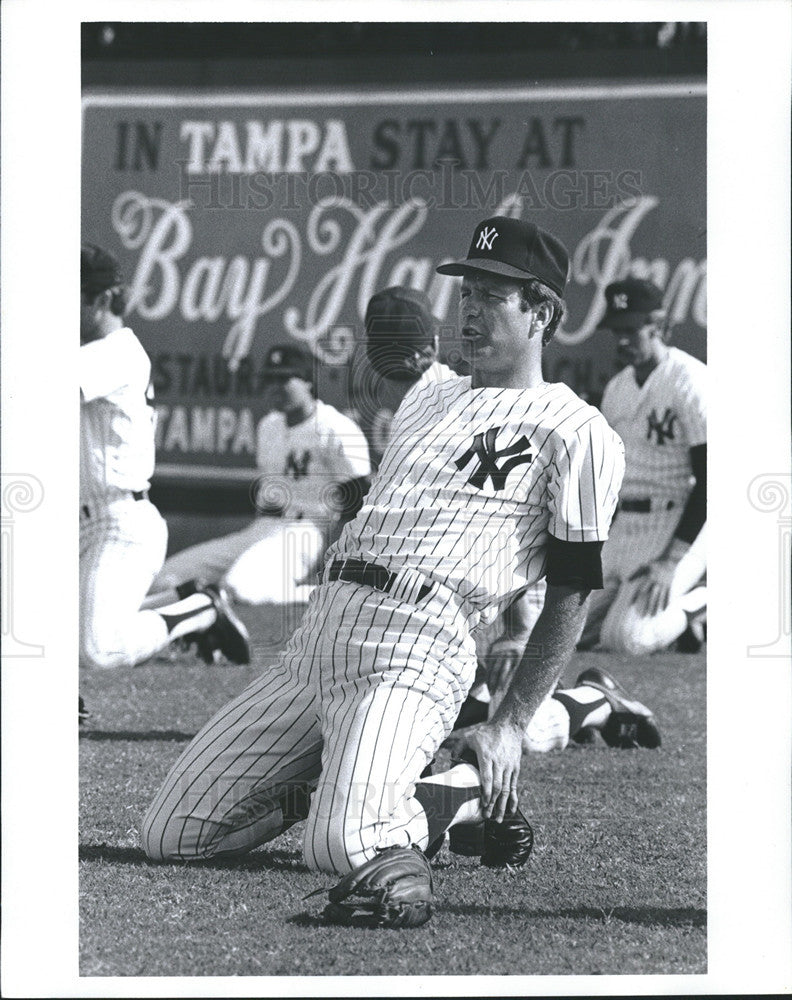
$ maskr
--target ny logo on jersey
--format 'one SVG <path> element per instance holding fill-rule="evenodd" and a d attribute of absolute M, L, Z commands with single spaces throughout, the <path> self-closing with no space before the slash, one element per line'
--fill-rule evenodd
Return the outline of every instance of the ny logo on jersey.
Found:
<path fill-rule="evenodd" d="M 500 451 L 496 450 L 496 440 L 501 428 L 497 427 L 474 435 L 473 444 L 454 463 L 458 471 L 464 469 L 473 458 L 477 457 L 479 461 L 466 483 L 480 489 L 485 486 L 487 479 L 491 479 L 494 491 L 504 490 L 508 475 L 518 465 L 530 463 L 534 458 L 530 451 L 528 438 L 523 434 L 515 443 Z M 498 467 L 496 459 L 508 457 L 507 461 Z"/>
<path fill-rule="evenodd" d="M 312 454 L 308 451 L 303 451 L 300 457 L 294 451 L 290 451 L 287 456 L 285 473 L 289 474 L 296 480 L 307 476 Z"/>
<path fill-rule="evenodd" d="M 658 418 L 657 414 L 654 408 L 653 408 L 647 418 L 647 440 L 651 440 L 653 434 L 656 435 L 656 443 L 659 445 L 664 445 L 667 439 L 675 440 L 675 424 L 677 420 L 677 416 L 670 408 L 666 408 L 662 417 Z"/>
<path fill-rule="evenodd" d="M 498 233 L 494 227 L 490 228 L 485 228 L 481 230 L 476 246 L 477 249 L 491 250 L 494 239 L 498 237 Z"/>

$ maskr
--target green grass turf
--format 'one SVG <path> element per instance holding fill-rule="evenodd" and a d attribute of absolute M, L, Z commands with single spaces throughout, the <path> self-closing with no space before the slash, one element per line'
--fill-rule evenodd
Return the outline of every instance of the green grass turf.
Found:
<path fill-rule="evenodd" d="M 660 654 L 643 660 L 577 653 L 565 676 L 569 683 L 585 666 L 603 665 L 657 712 L 664 739 L 662 750 L 612 751 L 604 743 L 523 757 L 520 798 L 536 829 L 536 849 L 526 869 L 499 874 L 443 849 L 434 862 L 437 913 L 427 926 L 412 931 L 352 930 L 323 926 L 318 918 L 324 898 L 302 899 L 309 892 L 335 880 L 307 870 L 299 853 L 302 824 L 239 863 L 198 867 L 151 865 L 138 847 L 137 830 L 149 800 L 190 737 L 211 713 L 245 685 L 285 641 L 292 622 L 260 609 L 245 612 L 255 642 L 257 667 L 204 666 L 186 655 L 163 658 L 132 670 L 83 675 L 80 687 L 92 714 L 80 737 L 80 972 L 85 976 L 204 975 L 470 975 L 702 973 L 706 972 L 705 655 Z"/>

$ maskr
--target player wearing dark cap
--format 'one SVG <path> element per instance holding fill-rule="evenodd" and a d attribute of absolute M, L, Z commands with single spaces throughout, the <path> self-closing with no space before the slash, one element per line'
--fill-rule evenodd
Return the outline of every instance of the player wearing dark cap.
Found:
<path fill-rule="evenodd" d="M 147 496 L 154 465 L 154 421 L 149 358 L 132 330 L 125 325 L 126 291 L 118 262 L 110 253 L 90 243 L 81 248 L 81 279 L 79 376 L 81 393 L 80 510 L 80 666 L 92 668 L 131 666 L 148 658 L 177 638 L 196 639 L 205 658 L 218 649 L 235 662 L 249 661 L 248 636 L 217 589 L 208 588 L 194 594 L 187 600 L 153 610 L 141 610 L 141 602 L 164 557 L 167 537 L 166 524 Z"/>
<path fill-rule="evenodd" d="M 562 384 L 546 384 L 541 371 L 542 348 L 562 317 L 568 255 L 557 239 L 530 223 L 496 217 L 477 225 L 468 258 L 439 270 L 463 276 L 458 325 L 472 375 L 460 377 L 443 365 L 432 365 L 410 388 L 395 416 L 389 444 L 362 508 L 327 553 L 324 574 L 302 622 L 276 663 L 204 727 L 174 767 L 143 820 L 143 846 L 152 859 L 186 860 L 245 853 L 305 817 L 304 858 L 311 868 L 350 875 L 330 891 L 329 921 L 413 927 L 431 916 L 431 877 L 423 852 L 432 850 L 451 825 L 484 821 L 482 862 L 497 867 L 525 864 L 531 850 L 532 830 L 518 810 L 517 787 L 525 729 L 568 661 L 582 625 L 588 592 L 601 585 L 600 548 L 607 534 L 623 471 L 622 444 L 599 413 Z M 548 592 L 532 641 L 494 718 L 466 734 L 457 747 L 475 755 L 443 773 L 419 778 L 450 731 L 476 673 L 475 628 L 545 574 Z M 608 696 L 590 685 L 582 700 L 568 700 L 578 724 L 604 709 Z"/>
<path fill-rule="evenodd" d="M 315 359 L 303 346 L 295 342 L 271 346 L 264 362 L 264 400 L 270 412 L 260 420 L 257 433 L 255 500 L 257 517 L 243 530 L 196 545 L 170 556 L 156 577 L 147 603 L 155 605 L 175 591 L 184 594 L 201 581 L 220 584 L 233 599 L 248 604 L 280 604 L 307 601 L 315 581 L 313 571 L 339 521 L 347 520 L 360 505 L 369 483 L 370 465 L 367 441 L 354 420 L 315 397 Z"/>
<path fill-rule="evenodd" d="M 706 589 L 702 582 L 706 568 L 706 365 L 668 343 L 670 328 L 662 290 L 649 280 L 629 277 L 605 288 L 605 312 L 600 326 L 613 334 L 619 360 L 626 366 L 605 386 L 601 411 L 625 442 L 626 472 L 613 531 L 603 553 L 604 588 L 592 600 L 581 646 L 590 647 L 598 642 L 603 648 L 635 654 L 654 652 L 684 636 L 684 648 L 693 651 L 701 645 L 702 621 L 706 608 Z"/>
<path fill-rule="evenodd" d="M 392 286 L 376 293 L 369 301 L 365 316 L 366 350 L 370 365 L 380 376 L 399 382 L 413 382 L 424 373 L 437 358 L 437 322 L 427 295 L 418 290 L 402 286 Z"/>

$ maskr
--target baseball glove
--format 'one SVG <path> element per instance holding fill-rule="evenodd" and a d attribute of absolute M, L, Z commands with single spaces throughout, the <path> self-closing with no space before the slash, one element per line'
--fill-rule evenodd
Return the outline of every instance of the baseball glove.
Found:
<path fill-rule="evenodd" d="M 427 922 L 432 914 L 432 876 L 427 860 L 418 848 L 389 847 L 348 874 L 328 892 L 330 901 L 323 911 L 324 918 L 331 923 L 354 927 L 391 928 L 417 927 Z"/>

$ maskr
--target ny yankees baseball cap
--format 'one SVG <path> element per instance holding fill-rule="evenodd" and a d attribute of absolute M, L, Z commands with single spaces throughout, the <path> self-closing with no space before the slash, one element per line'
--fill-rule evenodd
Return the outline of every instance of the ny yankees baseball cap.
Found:
<path fill-rule="evenodd" d="M 483 271 L 519 280 L 537 278 L 562 297 L 567 278 L 569 261 L 567 250 L 557 238 L 528 221 L 497 216 L 477 224 L 466 259 L 438 266 L 436 270 L 440 274 L 463 275 L 471 271 Z"/>
<path fill-rule="evenodd" d="M 651 281 L 630 276 L 625 279 L 611 283 L 605 288 L 606 310 L 604 316 L 600 323 L 600 327 L 633 326 L 637 323 L 642 323 L 651 312 L 663 308 L 663 291 Z"/>
<path fill-rule="evenodd" d="M 403 286 L 393 286 L 381 290 L 371 297 L 368 304 L 365 317 L 365 329 L 369 342 L 380 339 L 407 344 L 411 346 L 421 346 L 433 343 L 436 330 L 436 320 L 432 312 L 431 303 L 427 295 L 419 290 Z"/>
<path fill-rule="evenodd" d="M 312 383 L 314 382 L 314 360 L 312 355 L 302 347 L 296 344 L 276 344 L 269 349 L 265 358 L 263 373 L 263 379 L 285 379 L 296 377 Z"/>
<path fill-rule="evenodd" d="M 81 246 L 81 289 L 94 296 L 107 289 L 121 285 L 124 281 L 119 262 L 112 254 L 91 243 L 83 242 Z"/>

